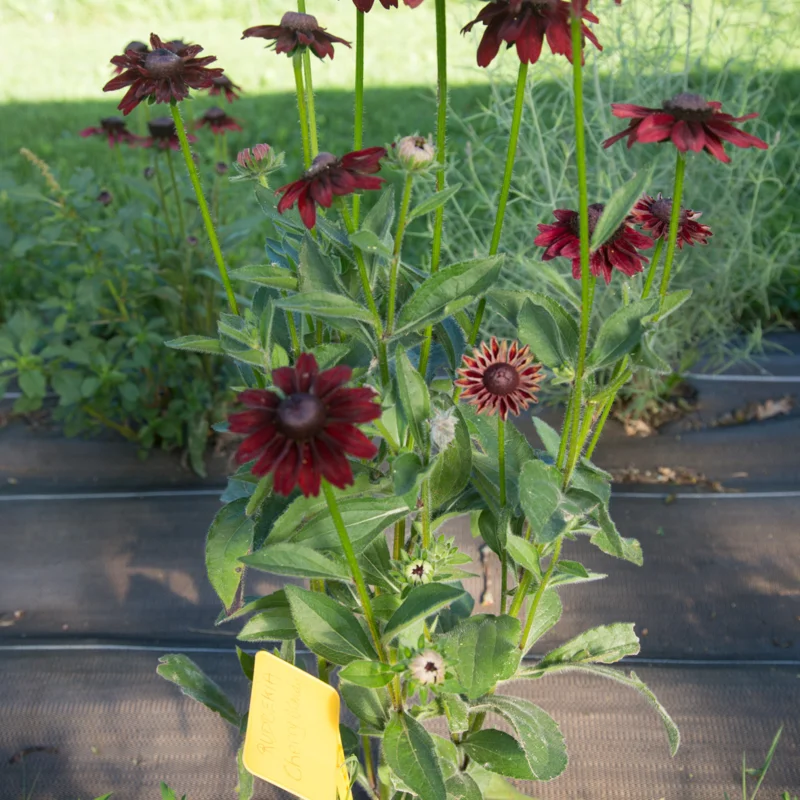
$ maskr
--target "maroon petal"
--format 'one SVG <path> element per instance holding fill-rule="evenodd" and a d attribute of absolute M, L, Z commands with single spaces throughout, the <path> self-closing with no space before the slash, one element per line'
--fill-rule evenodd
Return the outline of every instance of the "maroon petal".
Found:
<path fill-rule="evenodd" d="M 352 425 L 338 424 L 330 425 L 325 428 L 325 434 L 341 446 L 344 451 L 357 458 L 372 459 L 377 455 L 378 449 L 362 432 Z"/>
<path fill-rule="evenodd" d="M 322 399 L 325 399 L 330 392 L 348 382 L 352 376 L 352 368 L 345 365 L 339 365 L 319 373 L 314 385 L 314 393 Z"/>

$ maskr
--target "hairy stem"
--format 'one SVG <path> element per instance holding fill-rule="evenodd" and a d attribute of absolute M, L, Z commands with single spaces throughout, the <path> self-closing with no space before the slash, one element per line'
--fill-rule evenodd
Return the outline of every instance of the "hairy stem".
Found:
<path fill-rule="evenodd" d="M 526 618 L 526 620 L 520 641 L 519 648 L 524 651 L 528 640 L 539 604 L 555 568 L 559 560 L 563 541 L 563 537 L 559 537 L 557 541 L 547 570 L 542 578 L 535 594 Z"/>
<path fill-rule="evenodd" d="M 353 150 L 357 151 L 363 148 L 364 86 L 364 61 L 365 39 L 365 13 L 356 9 L 356 42 L 355 97 L 354 130 Z M 353 198 L 353 217 L 355 225 L 358 226 L 360 217 L 360 195 L 356 194 Z"/>
<path fill-rule="evenodd" d="M 311 153 L 309 135 L 309 130 L 303 76 L 302 56 L 296 53 L 292 58 L 295 81 L 299 120 L 302 142 L 304 162 L 304 167 L 307 171 L 311 165 Z"/>
<path fill-rule="evenodd" d="M 656 243 L 642 292 L 642 299 L 646 299 L 648 297 L 653 284 L 662 252 L 664 243 L 664 239 L 659 239 Z"/>
<path fill-rule="evenodd" d="M 662 307 L 666 296 L 677 243 L 685 169 L 685 155 L 677 150 L 675 177 L 665 260 L 659 291 Z"/>
<path fill-rule="evenodd" d="M 310 56 L 308 49 L 305 49 L 302 56 L 305 81 L 305 88 L 307 108 L 308 123 L 310 150 L 310 157 L 312 160 L 317 156 L 319 151 L 316 115 Z"/>
<path fill-rule="evenodd" d="M 500 524 L 505 524 L 505 517 L 504 510 L 507 504 L 506 475 L 506 424 L 504 419 L 498 416 L 498 458 L 499 480 L 499 497 L 501 510 L 500 517 Z M 504 549 L 501 558 L 501 614 L 505 613 L 507 600 L 508 582 L 508 556 Z"/>
<path fill-rule="evenodd" d="M 393 253 L 390 271 L 388 306 L 386 334 L 391 335 L 393 329 L 395 314 L 398 276 L 402 245 L 412 193 L 413 174 L 410 172 L 406 175 L 394 243 Z"/>
<path fill-rule="evenodd" d="M 197 168 L 194 162 L 181 115 L 178 105 L 173 102 L 170 106 L 187 168 L 193 186 L 209 240 L 232 313 L 238 315 L 238 307 L 217 236 L 205 197 L 203 193 Z"/>

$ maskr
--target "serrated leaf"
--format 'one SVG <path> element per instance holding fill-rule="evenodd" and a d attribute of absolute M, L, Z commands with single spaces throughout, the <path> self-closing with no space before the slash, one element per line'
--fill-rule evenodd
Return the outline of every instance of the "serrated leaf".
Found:
<path fill-rule="evenodd" d="M 462 621 L 443 638 L 446 661 L 451 665 L 464 692 L 470 700 L 475 700 L 493 688 L 499 681 L 509 679 L 517 669 L 521 655 L 518 645 L 521 627 L 519 620 L 506 615 L 497 617 L 488 615 L 477 615 Z"/>
<path fill-rule="evenodd" d="M 535 780 L 542 781 L 552 780 L 562 773 L 567 765 L 567 754 L 563 736 L 555 720 L 541 708 L 524 699 L 505 695 L 495 695 L 485 698 L 481 706 L 475 706 L 472 710 L 491 711 L 503 717 L 514 728 L 529 768 Z"/>
<path fill-rule="evenodd" d="M 600 217 L 596 224 L 591 239 L 591 250 L 595 251 L 609 239 L 625 221 L 637 200 L 647 188 L 650 182 L 653 170 L 653 165 L 639 171 L 627 182 L 616 190 L 606 204 Z"/>
<path fill-rule="evenodd" d="M 194 352 L 215 354 L 220 355 L 225 353 L 219 340 L 215 338 L 196 335 L 188 335 L 166 341 L 165 345 L 171 349 L 184 350 Z"/>
<path fill-rule="evenodd" d="M 247 499 L 243 498 L 224 506 L 217 513 L 209 529 L 206 542 L 206 567 L 209 580 L 227 610 L 234 602 L 244 569 L 239 560 L 250 550 L 253 541 L 254 525 L 253 519 L 246 516 Z"/>
<path fill-rule="evenodd" d="M 201 703 L 238 729 L 240 722 L 240 716 L 231 702 L 220 687 L 209 677 L 193 661 L 183 654 L 170 654 L 160 657 L 157 672 L 163 678 L 177 685 L 183 693 Z"/>
<path fill-rule="evenodd" d="M 446 800 L 447 796 L 442 771 L 435 753 L 433 738 L 417 720 L 404 712 L 400 712 L 393 715 L 386 728 L 383 740 L 383 750 L 387 763 L 394 773 L 415 793 L 426 800 Z"/>
<path fill-rule="evenodd" d="M 390 666 L 379 661 L 364 661 L 354 661 L 341 669 L 339 673 L 339 678 L 367 688 L 378 688 L 386 685 L 392 681 L 396 674 Z"/>
<path fill-rule="evenodd" d="M 289 270 L 276 264 L 264 264 L 260 265 L 249 265 L 230 271 L 230 278 L 264 286 L 285 290 L 298 291 L 298 281 L 295 275 Z"/>
<path fill-rule="evenodd" d="M 429 583 L 413 588 L 389 620 L 383 634 L 384 641 L 389 642 L 407 628 L 416 622 L 427 617 L 456 600 L 464 593 L 463 589 L 442 583 Z"/>
<path fill-rule="evenodd" d="M 493 256 L 488 258 L 478 259 L 458 263 L 440 270 L 425 280 L 402 306 L 393 336 L 398 337 L 432 324 L 447 316 L 447 307 L 455 304 L 464 307 L 459 301 L 470 302 L 480 296 L 494 284 L 499 276 L 503 261 L 503 256 Z"/>
<path fill-rule="evenodd" d="M 640 647 L 638 638 L 635 633 L 633 623 L 615 623 L 594 628 L 583 633 L 545 655 L 537 666 L 541 668 L 563 663 L 613 663 L 627 656 L 638 654 Z"/>
<path fill-rule="evenodd" d="M 462 185 L 460 182 L 433 194 L 410 210 L 408 214 L 408 221 L 413 219 L 430 213 L 442 206 L 459 191 Z"/>
<path fill-rule="evenodd" d="M 344 666 L 354 660 L 378 660 L 378 657 L 366 633 L 354 614 L 337 602 L 323 594 L 309 591 L 296 586 L 286 586 L 285 591 L 290 604 L 293 620 L 303 642 L 316 654 L 335 664 Z"/>

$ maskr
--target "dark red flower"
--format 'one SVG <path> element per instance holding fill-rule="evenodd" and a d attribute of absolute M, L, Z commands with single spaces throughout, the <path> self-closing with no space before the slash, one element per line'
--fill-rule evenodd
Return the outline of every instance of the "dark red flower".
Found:
<path fill-rule="evenodd" d="M 345 40 L 327 33 L 325 29 L 320 27 L 315 16 L 292 11 L 284 13 L 279 25 L 264 25 L 248 28 L 243 33 L 242 38 L 249 38 L 254 37 L 274 40 L 274 48 L 277 53 L 286 53 L 292 56 L 298 49 L 309 48 L 321 59 L 327 57 L 334 59 L 333 43 L 339 43 L 351 47 L 350 43 Z"/>
<path fill-rule="evenodd" d="M 670 140 L 682 152 L 704 150 L 725 164 L 731 160 L 724 150 L 723 139 L 740 148 L 756 147 L 767 150 L 768 144 L 762 140 L 735 127 L 731 123 L 755 118 L 759 115 L 754 112 L 737 118 L 721 112 L 722 103 L 714 101 L 707 101 L 699 95 L 688 93 L 681 93 L 668 100 L 664 100 L 661 108 L 650 108 L 628 104 L 611 104 L 614 117 L 633 119 L 627 128 L 606 140 L 602 145 L 606 148 L 627 136 L 629 149 L 635 142 L 654 143 Z"/>
<path fill-rule="evenodd" d="M 510 412 L 517 416 L 532 403 L 537 402 L 537 392 L 542 379 L 541 365 L 534 362 L 527 345 L 521 348 L 517 342 L 499 342 L 493 336 L 491 341 L 473 349 L 473 356 L 464 355 L 455 385 L 463 388 L 462 397 L 477 406 L 478 413 L 499 414 L 504 421 Z"/>
<path fill-rule="evenodd" d="M 155 34 L 151 34 L 150 43 L 152 49 L 148 52 L 137 52 L 129 49 L 124 55 L 111 58 L 112 64 L 122 68 L 122 72 L 104 86 L 104 92 L 129 87 L 118 107 L 126 116 L 140 103 L 150 99 L 157 103 L 166 103 L 183 100 L 189 95 L 189 89 L 203 89 L 212 87 L 214 77 L 222 76 L 223 72 L 220 68 L 208 68 L 208 64 L 217 60 L 214 56 L 195 58 L 203 49 L 200 45 L 184 46 L 178 52 L 174 51 Z"/>
<path fill-rule="evenodd" d="M 178 152 L 181 148 L 174 121 L 171 117 L 158 117 L 151 120 L 147 123 L 150 136 L 142 141 L 142 146 L 149 149 L 154 147 L 162 150 L 171 149 Z M 196 142 L 198 137 L 187 133 L 187 139 L 191 142 Z"/>
<path fill-rule="evenodd" d="M 314 355 L 302 353 L 294 367 L 283 367 L 272 371 L 272 381 L 281 392 L 253 389 L 242 392 L 237 399 L 249 409 L 229 416 L 229 431 L 248 434 L 237 450 L 236 461 L 241 464 L 257 459 L 251 470 L 254 476 L 274 475 L 274 491 L 288 496 L 297 485 L 305 496 L 318 496 L 322 477 L 339 489 L 353 484 L 353 474 L 346 455 L 364 459 L 374 458 L 378 448 L 355 426 L 380 418 L 381 409 L 371 388 L 344 388 L 353 375 L 350 366 L 339 366 L 320 372 Z"/>
<path fill-rule="evenodd" d="M 668 236 L 669 225 L 673 202 L 671 198 L 663 198 L 660 192 L 656 198 L 644 194 L 634 206 L 631 213 L 632 219 L 650 234 L 654 240 L 666 240 Z M 695 212 L 690 209 L 681 208 L 679 219 L 677 243 L 678 247 L 682 249 L 684 242 L 692 247 L 696 243 L 707 244 L 708 239 L 712 234 L 711 228 L 695 221 L 701 216 L 701 212 Z"/>
<path fill-rule="evenodd" d="M 96 199 L 97 202 L 104 206 L 110 205 L 113 201 L 113 197 L 111 193 L 107 190 L 102 190 L 98 195 Z"/>
<path fill-rule="evenodd" d="M 214 134 L 223 134 L 227 131 L 233 131 L 238 132 L 243 130 L 238 121 L 234 118 L 226 114 L 224 110 L 215 106 L 210 108 L 196 121 L 195 126 L 197 128 L 204 126 L 208 126 Z"/>
<path fill-rule="evenodd" d="M 125 143 L 131 146 L 136 146 L 142 143 L 142 138 L 135 135 L 128 130 L 124 119 L 117 117 L 107 117 L 100 119 L 100 127 L 90 127 L 80 131 L 79 135 L 85 138 L 91 136 L 101 136 L 107 138 L 109 147 L 119 144 Z"/>
<path fill-rule="evenodd" d="M 354 4 L 359 11 L 366 13 L 370 11 L 374 4 L 374 0 L 354 0 Z M 381 4 L 385 9 L 396 8 L 398 7 L 398 0 L 380 0 Z M 407 7 L 414 8 L 418 7 L 424 0 L 404 0 L 404 3 Z"/>
<path fill-rule="evenodd" d="M 618 269 L 626 275 L 631 276 L 643 270 L 643 263 L 649 260 L 638 250 L 653 247 L 653 242 L 650 238 L 630 227 L 628 217 L 602 246 L 590 253 L 590 271 L 595 276 L 603 275 L 606 283 L 610 282 L 613 267 Z M 572 259 L 572 276 L 577 279 L 581 278 L 580 261 L 579 216 L 576 210 L 558 209 L 553 212 L 558 222 L 554 224 L 538 224 L 539 234 L 534 241 L 534 245 L 546 247 L 543 257 L 544 262 L 560 256 Z M 589 231 L 591 236 L 604 208 L 604 204 L 597 203 L 589 206 Z"/>
<path fill-rule="evenodd" d="M 367 190 L 377 190 L 385 182 L 383 178 L 373 177 L 380 169 L 380 161 L 388 154 L 384 147 L 373 147 L 349 153 L 339 158 L 327 152 L 320 153 L 314 160 L 311 166 L 300 179 L 276 189 L 276 194 L 283 193 L 277 207 L 280 214 L 297 204 L 302 221 L 309 230 L 316 225 L 316 203 L 330 209 L 334 197 L 349 195 L 360 189 Z"/>
<path fill-rule="evenodd" d="M 164 44 L 165 47 L 180 56 L 186 55 L 186 50 L 192 46 L 181 39 L 175 39 L 169 41 Z"/>
<path fill-rule="evenodd" d="M 482 67 L 487 67 L 497 55 L 503 42 L 509 47 L 516 43 L 518 57 L 522 63 L 533 64 L 539 59 L 545 38 L 553 54 L 564 55 L 572 62 L 571 20 L 571 6 L 567 0 L 495 0 L 484 7 L 475 19 L 462 28 L 462 33 L 468 33 L 476 23 L 482 22 L 486 27 L 477 52 L 477 64 Z M 595 23 L 599 22 L 598 18 L 586 9 L 589 0 L 580 0 L 576 9 L 582 19 Z M 598 49 L 602 48 L 593 33 L 586 25 L 582 24 L 583 35 Z"/>
<path fill-rule="evenodd" d="M 149 49 L 148 45 L 146 43 L 135 40 L 129 43 L 122 52 L 127 53 L 130 49 L 137 53 L 147 53 Z M 119 74 L 123 71 L 123 67 L 117 65 L 114 69 L 114 74 Z"/>
<path fill-rule="evenodd" d="M 213 79 L 211 88 L 209 90 L 209 96 L 218 96 L 223 93 L 230 104 L 235 100 L 239 99 L 237 92 L 242 92 L 241 87 L 233 83 L 226 75 L 222 75 Z"/>

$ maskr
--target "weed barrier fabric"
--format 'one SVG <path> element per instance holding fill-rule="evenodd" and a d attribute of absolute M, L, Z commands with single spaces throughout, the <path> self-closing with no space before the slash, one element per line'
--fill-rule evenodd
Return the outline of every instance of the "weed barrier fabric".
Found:
<path fill-rule="evenodd" d="M 233 757 L 239 738 L 231 727 L 156 675 L 157 653 L 132 652 L 0 652 L 0 705 L 3 723 L 0 727 L 0 797 L 15 800 L 22 795 L 23 768 L 19 760 L 9 763 L 23 748 L 49 748 L 24 758 L 27 789 L 35 779 L 35 800 L 84 800 L 112 790 L 124 800 L 151 800 L 158 796 L 158 781 L 164 780 L 192 800 L 217 800 L 234 796 L 236 777 Z M 683 743 L 676 757 L 671 759 L 658 717 L 635 691 L 592 676 L 570 673 L 536 681 L 514 683 L 509 690 L 539 704 L 560 722 L 572 761 L 565 774 L 550 784 L 519 784 L 522 791 L 544 800 L 569 797 L 578 800 L 637 800 L 660 797 L 685 800 L 720 798 L 725 789 L 732 795 L 740 778 L 741 756 L 746 749 L 750 766 L 759 766 L 779 724 L 786 726 L 773 765 L 762 790 L 765 797 L 777 797 L 780 791 L 800 789 L 800 682 L 797 668 L 637 667 L 637 672 L 657 694 L 681 728 Z M 237 671 L 236 656 L 199 654 L 192 656 L 232 697 L 240 710 L 247 706 L 247 682 Z M 282 800 L 289 797 L 257 781 L 256 800 Z"/>
<path fill-rule="evenodd" d="M 637 537 L 643 545 L 643 568 L 603 555 L 583 539 L 567 545 L 566 554 L 610 579 L 563 587 L 563 621 L 536 649 L 550 648 L 589 627 L 619 621 L 636 622 L 644 656 L 654 658 L 800 660 L 800 634 L 798 630 L 800 570 L 800 501 L 793 497 L 777 499 L 718 498 L 679 500 L 665 505 L 659 498 L 628 498 L 613 500 L 613 511 L 622 535 Z M 204 573 L 204 533 L 219 505 L 214 497 L 176 497 L 4 504 L 0 540 L 4 557 L 0 562 L 0 643 L 101 641 L 115 643 L 233 647 L 238 623 L 214 627 L 221 606 Z M 474 558 L 470 568 L 477 576 L 464 582 L 476 601 L 476 611 L 499 613 L 499 568 L 492 554 L 482 566 L 479 540 L 472 539 L 466 520 L 455 520 L 442 527 Z M 248 594 L 266 594 L 282 586 L 281 580 L 253 570 L 248 573 Z"/>

